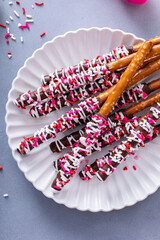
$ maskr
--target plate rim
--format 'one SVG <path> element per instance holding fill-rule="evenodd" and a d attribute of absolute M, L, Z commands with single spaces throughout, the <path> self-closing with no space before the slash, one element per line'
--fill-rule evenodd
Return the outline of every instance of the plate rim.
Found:
<path fill-rule="evenodd" d="M 70 205 L 66 202 L 60 202 L 56 199 L 54 199 L 39 189 L 38 188 L 32 181 L 28 179 L 25 172 L 21 169 L 14 153 L 14 150 L 11 145 L 9 135 L 7 119 L 8 117 L 8 106 L 11 101 L 10 96 L 13 90 L 14 82 L 15 84 L 16 79 L 18 79 L 21 71 L 22 70 L 26 67 L 28 61 L 34 57 L 36 53 L 42 50 L 47 44 L 51 44 L 59 38 L 65 38 L 67 35 L 72 34 L 76 34 L 81 31 L 88 31 L 86 32 L 93 30 L 101 31 L 108 30 L 112 32 L 119 32 L 124 35 L 129 35 L 135 38 L 142 39 L 140 40 L 144 41 L 144 39 L 136 36 L 135 34 L 128 32 L 126 32 L 122 30 L 117 28 L 113 29 L 108 27 L 101 27 L 103 28 L 97 27 L 92 27 L 90 28 L 78 28 L 77 30 L 71 31 L 67 31 L 66 33 L 58 35 L 51 40 L 45 42 L 42 46 L 35 50 L 31 56 L 27 58 L 22 66 L 18 71 L 16 77 L 13 79 L 11 87 L 8 93 L 8 99 L 5 107 L 6 113 L 5 118 L 6 128 L 6 132 L 8 144 L 12 152 L 12 155 L 18 166 L 18 167 L 22 173 L 23 172 L 24 175 L 27 180 L 28 181 L 33 185 L 35 189 L 39 191 L 48 198 L 52 199 L 54 201 L 59 204 L 62 204 L 69 208 L 74 209 L 72 208 L 77 209 L 80 211 L 100 212 L 101 211 L 106 212 L 110 212 L 110 211 L 123 209 L 124 207 L 128 207 L 134 205 L 138 202 L 142 201 L 152 194 L 156 192 L 160 186 L 160 182 L 159 185 L 149 193 L 144 194 L 143 198 L 137 200 L 131 203 L 125 204 L 123 206 L 117 207 L 112 207 L 111 209 L 107 210 L 101 208 L 97 210 L 90 209 L 89 207 L 81 208 L 77 206 L 72 206 Z"/>

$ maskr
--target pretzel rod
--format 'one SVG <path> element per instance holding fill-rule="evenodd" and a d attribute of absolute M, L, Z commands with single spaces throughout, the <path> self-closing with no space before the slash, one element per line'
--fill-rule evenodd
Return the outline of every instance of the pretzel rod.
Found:
<path fill-rule="evenodd" d="M 115 109 L 121 108 L 132 102 L 137 102 L 140 100 L 144 99 L 152 92 L 160 88 L 160 79 L 156 79 L 158 80 L 154 80 L 147 84 L 145 83 L 141 83 L 129 90 L 125 91 L 119 99 L 115 107 L 117 108 Z M 80 130 L 68 135 L 61 139 L 53 142 L 50 145 L 52 152 L 59 152 L 66 148 L 71 147 L 73 146 L 84 132 L 84 128 L 81 130 Z M 133 106 L 132 106 L 131 109 L 135 107 Z"/>
<path fill-rule="evenodd" d="M 160 42 L 160 36 L 157 36 L 154 38 L 148 40 L 150 41 L 154 44 L 153 45 L 159 44 Z M 133 51 L 136 52 L 142 47 L 143 43 L 142 41 L 141 43 L 139 43 L 133 46 Z"/>
<path fill-rule="evenodd" d="M 122 111 L 115 113 L 114 113 L 109 117 L 106 119 L 101 116 L 97 115 L 92 116 L 92 121 L 91 121 L 86 124 L 85 133 L 80 137 L 78 141 L 72 149 L 72 151 L 65 154 L 62 159 L 61 157 L 59 160 L 61 168 L 58 173 L 52 184 L 52 188 L 59 191 L 69 182 L 71 177 L 75 174 L 80 164 L 85 157 L 91 155 L 93 151 L 93 149 L 99 150 L 102 148 L 101 147 L 98 143 L 98 138 L 106 131 L 116 127 L 124 124 L 129 121 L 130 118 L 131 120 L 132 115 L 128 113 L 127 109 L 125 109 L 122 113 Z M 143 106 L 146 107 L 146 104 L 143 103 L 147 100 L 145 100 L 139 103 L 139 110 L 138 108 L 134 109 L 137 111 L 141 111 L 143 108 Z M 159 95 L 159 99 L 155 94 L 156 98 L 156 101 L 160 101 L 160 92 Z M 150 106 L 150 104 L 148 101 L 148 106 Z"/>
<path fill-rule="evenodd" d="M 30 113 L 32 117 L 37 117 L 43 116 L 49 113 L 58 109 L 60 109 L 65 106 L 72 106 L 73 102 L 75 102 L 78 100 L 82 100 L 86 98 L 86 97 L 88 93 L 91 97 L 91 93 L 96 92 L 91 89 L 94 87 L 98 93 L 99 88 L 102 92 L 102 89 L 106 89 L 119 80 L 121 73 L 122 72 L 117 71 L 115 72 L 110 75 L 108 80 L 103 79 L 98 79 L 94 82 L 82 87 L 67 94 L 61 95 L 56 98 L 58 99 L 53 99 L 49 101 L 37 105 L 32 107 L 29 113 Z M 150 75 L 156 71 L 160 69 L 160 59 L 157 60 L 148 64 L 143 68 L 139 70 L 129 83 L 128 88 L 135 84 L 139 81 Z M 106 98 L 105 92 L 98 96 L 100 97 L 103 102 Z M 110 92 L 114 90 L 115 88 L 115 84 L 110 91 Z M 83 89 L 84 93 L 83 93 L 81 89 Z M 108 97 L 108 93 L 107 91 L 107 95 Z"/>
<path fill-rule="evenodd" d="M 85 85 L 77 89 L 72 90 L 72 91 L 62 95 L 57 96 L 57 98 L 52 98 L 52 99 L 48 101 L 34 106 L 30 109 L 29 113 L 30 113 L 32 117 L 36 117 L 37 118 L 46 115 L 51 112 L 62 108 L 66 106 L 71 106 L 76 102 L 79 100 L 83 100 L 90 97 L 94 94 L 98 92 L 102 92 L 107 89 L 114 85 L 113 84 L 117 83 L 120 77 L 121 73 L 120 71 L 115 71 L 115 72 L 109 75 L 108 78 L 109 79 L 104 78 L 96 79 L 95 82 Z"/>
<path fill-rule="evenodd" d="M 128 49 L 124 46 L 120 46 L 113 50 L 109 53 L 102 56 L 98 56 L 95 58 L 91 60 L 86 59 L 78 64 L 74 66 L 71 66 L 65 69 L 62 68 L 61 70 L 57 71 L 57 70 L 53 73 L 42 77 L 41 81 L 43 85 L 48 85 L 50 82 L 60 80 L 62 77 L 64 80 L 67 79 L 69 75 L 70 76 L 72 72 L 79 74 L 79 73 L 87 71 L 89 68 L 93 68 L 97 65 L 102 65 L 104 62 L 105 64 L 115 60 L 123 57 L 126 56 L 134 51 L 132 47 Z"/>
<path fill-rule="evenodd" d="M 108 69 L 110 72 L 114 72 L 115 70 L 123 68 L 129 65 L 132 60 L 136 55 L 137 54 L 135 51 L 135 53 L 128 55 L 127 56 L 120 59 L 118 59 L 107 64 L 108 68 Z M 155 56 L 156 59 L 156 56 L 160 54 L 160 44 L 154 46 L 153 47 L 151 51 L 148 55 L 146 59 L 145 59 L 143 64 L 145 64 L 152 60 Z"/>
<path fill-rule="evenodd" d="M 37 147 L 44 142 L 45 142 L 51 138 L 56 138 L 58 134 L 58 133 L 66 131 L 73 128 L 74 127 L 85 123 L 88 117 L 89 117 L 99 110 L 101 105 L 102 105 L 101 101 L 95 97 L 93 98 L 89 98 L 82 102 L 78 104 L 78 106 L 66 112 L 66 114 L 61 116 L 58 120 L 53 122 L 49 125 L 47 125 L 43 128 L 34 133 L 34 135 L 30 137 L 24 137 L 24 141 L 21 142 L 17 149 L 21 154 L 25 154 L 29 152 L 34 148 Z"/>
<path fill-rule="evenodd" d="M 139 124 L 136 128 L 131 130 L 131 133 L 127 136 L 125 141 L 122 141 L 120 145 L 119 145 L 113 150 L 102 158 L 96 161 L 99 167 L 98 173 L 97 171 L 96 173 L 97 177 L 102 181 L 105 181 L 106 179 L 116 168 L 126 157 L 127 155 L 133 153 L 136 149 L 137 151 L 140 146 L 144 146 L 145 137 L 146 138 L 152 139 L 154 127 L 157 121 L 160 117 L 160 103 L 158 103 L 156 107 L 151 107 L 149 112 L 145 117 L 140 120 Z"/>
<path fill-rule="evenodd" d="M 89 164 L 84 167 L 83 170 L 80 171 L 79 176 L 80 176 L 82 180 L 91 180 L 98 170 L 102 167 L 104 163 L 103 160 L 105 160 L 106 156 L 106 154 L 104 158 L 103 156 L 100 160 L 98 159 L 96 159 L 90 166 Z M 156 125 L 153 130 L 153 135 L 151 136 L 148 137 L 150 138 L 145 137 L 144 144 L 145 144 L 151 141 L 157 137 L 160 133 L 160 124 L 158 125 Z M 129 134 L 131 130 L 136 128 L 137 126 L 135 123 L 133 126 L 131 122 L 131 128 L 128 132 L 127 134 Z M 111 164 L 110 166 L 108 166 L 106 164 L 106 168 L 108 168 L 104 171 L 108 170 L 110 171 Z M 60 166 L 56 166 L 57 168 Z M 141 146 L 140 144 L 139 146 Z M 108 157 L 109 159 L 109 156 Z"/>
<path fill-rule="evenodd" d="M 27 92 L 22 94 L 15 100 L 15 104 L 20 108 L 24 108 L 29 105 L 34 103 L 36 101 L 41 103 L 44 99 L 57 97 L 57 96 L 73 90 L 74 89 L 87 84 L 95 81 L 96 78 L 105 77 L 108 79 L 108 77 L 111 73 L 110 72 L 107 68 L 107 62 L 110 61 L 114 60 L 114 58 L 105 56 L 101 57 L 102 56 L 98 56 L 97 58 L 92 61 L 92 63 L 88 60 L 85 61 L 85 64 L 83 68 L 82 67 L 83 64 L 78 64 L 77 68 L 71 67 L 68 69 L 62 69 L 61 74 L 56 72 L 56 73 L 50 76 L 48 75 L 46 79 L 52 79 L 52 81 L 47 86 L 41 85 L 36 91 L 30 92 L 30 90 Z M 118 49 L 120 49 L 124 54 L 124 56 L 128 54 L 128 50 L 126 50 L 123 46 L 119 48 Z M 120 56 L 119 50 L 117 50 L 117 51 L 116 55 Z"/>
<path fill-rule="evenodd" d="M 130 121 L 130 122 L 125 123 L 124 126 L 120 125 L 110 130 L 108 130 L 98 138 L 98 144 L 92 149 L 92 153 L 103 148 L 108 145 L 112 145 L 113 142 L 115 142 L 119 141 L 120 138 L 129 133 L 133 125 L 137 126 L 138 124 L 138 117 L 133 117 Z M 76 132 L 69 137 L 68 140 L 69 144 L 73 146 L 73 148 L 75 144 L 80 137 L 84 134 L 85 128 L 80 129 L 82 130 Z M 63 158 L 59 158 L 53 162 L 53 166 L 58 170 L 62 169 L 61 168 L 61 163 L 65 163 L 64 162 Z M 50 144 L 50 147 L 52 151 L 55 146 L 56 145 L 52 145 L 56 142 L 54 142 Z M 62 141 L 60 141 L 58 147 L 58 150 L 61 149 L 62 145 L 60 143 L 62 143 Z M 90 169 L 92 167 L 89 165 L 86 166 Z M 78 133 L 80 134 L 77 134 Z M 79 135 L 81 136 L 78 136 Z"/>
<path fill-rule="evenodd" d="M 72 67 L 66 68 L 68 69 L 63 69 L 54 73 L 50 75 L 43 76 L 42 80 L 41 80 L 43 85 L 49 84 L 52 80 L 59 78 L 59 80 L 62 76 L 64 77 L 68 71 L 71 72 L 74 68 L 76 72 L 86 71 L 90 66 L 94 67 L 95 63 L 103 61 L 99 55 L 98 57 L 92 60 L 87 60 L 87 64 L 85 59 L 84 63 L 82 60 L 79 64 Z M 143 43 L 144 42 L 140 43 L 128 48 L 124 46 L 124 45 L 113 50 L 109 53 L 105 55 L 102 56 L 105 58 L 106 58 L 106 62 L 108 63 L 117 59 L 122 58 L 125 56 L 134 52 L 137 52 L 139 49 L 143 44 Z M 149 40 L 155 45 L 159 43 L 160 43 L 160 37 L 158 36 Z"/>

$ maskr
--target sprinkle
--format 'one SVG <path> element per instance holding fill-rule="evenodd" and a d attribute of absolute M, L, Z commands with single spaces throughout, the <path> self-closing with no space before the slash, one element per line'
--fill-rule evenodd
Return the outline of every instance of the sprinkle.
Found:
<path fill-rule="evenodd" d="M 24 41 L 23 36 L 21 36 L 20 39 L 20 40 L 23 44 Z"/>
<path fill-rule="evenodd" d="M 9 17 L 11 21 L 13 21 L 13 17 L 11 16 Z"/>
<path fill-rule="evenodd" d="M 20 17 L 17 11 L 15 10 L 14 9 L 14 14 L 19 18 Z"/>
<path fill-rule="evenodd" d="M 10 34 L 8 32 L 5 36 L 5 38 L 11 37 L 10 36 Z"/>
<path fill-rule="evenodd" d="M 7 28 L 7 32 L 9 35 L 10 30 L 11 29 Z"/>
<path fill-rule="evenodd" d="M 0 24 L 0 27 L 6 28 L 6 26 L 2 24 Z"/>
<path fill-rule="evenodd" d="M 20 5 L 20 2 L 18 1 L 15 2 L 19 5 Z"/>
<path fill-rule="evenodd" d="M 13 5 L 13 2 L 11 1 L 7 4 L 12 5 Z"/>
<path fill-rule="evenodd" d="M 23 14 L 25 15 L 25 9 L 26 8 L 22 7 Z"/>
<path fill-rule="evenodd" d="M 31 15 L 27 14 L 26 17 L 31 19 L 33 17 Z"/>
<path fill-rule="evenodd" d="M 9 21 L 6 20 L 6 24 L 10 25 L 9 24 Z"/>
<path fill-rule="evenodd" d="M 40 6 L 44 5 L 43 1 L 42 3 L 35 2 L 35 5 Z"/>
<path fill-rule="evenodd" d="M 9 40 L 6 40 L 6 43 L 9 44 Z"/>
<path fill-rule="evenodd" d="M 34 9 L 34 5 L 32 5 L 32 9 Z"/>
<path fill-rule="evenodd" d="M 40 37 L 43 37 L 45 34 L 45 32 L 41 34 Z"/>
<path fill-rule="evenodd" d="M 26 23 L 33 23 L 35 21 L 32 19 L 28 19 L 27 18 Z"/>
<path fill-rule="evenodd" d="M 12 56 L 11 52 L 8 52 L 8 57 L 9 59 L 13 57 Z"/>
<path fill-rule="evenodd" d="M 1 167 L 0 165 L 0 171 L 4 170 L 3 169 L 2 165 Z"/>
<path fill-rule="evenodd" d="M 133 169 L 136 170 L 136 168 L 133 164 Z"/>
<path fill-rule="evenodd" d="M 5 198 L 8 198 L 9 195 L 6 193 L 7 194 L 3 194 L 4 199 Z"/>
<path fill-rule="evenodd" d="M 18 23 L 18 27 L 21 27 L 22 24 L 20 23 Z"/>
<path fill-rule="evenodd" d="M 129 169 L 125 166 L 123 169 L 125 171 Z"/>
<path fill-rule="evenodd" d="M 137 155 L 133 158 L 136 160 L 138 160 L 138 156 Z"/>
<path fill-rule="evenodd" d="M 16 41 L 16 38 L 13 36 L 11 36 L 11 39 L 15 41 Z"/>

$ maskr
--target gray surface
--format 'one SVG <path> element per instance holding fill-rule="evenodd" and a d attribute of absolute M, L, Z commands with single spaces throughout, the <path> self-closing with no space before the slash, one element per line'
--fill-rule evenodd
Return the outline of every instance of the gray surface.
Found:
<path fill-rule="evenodd" d="M 131 32 L 139 36 L 147 39 L 160 34 L 159 29 L 159 17 L 160 7 L 159 0 L 149 0 L 145 5 L 139 6 L 134 6 L 123 3 L 121 0 L 83 0 L 79 1 L 73 0 L 51 0 L 46 2 L 44 7 L 40 7 L 30 8 L 34 1 L 26 0 L 21 1 L 21 6 L 9 6 L 7 0 L 0 0 L 0 23 L 5 23 L 5 21 L 11 14 L 16 20 L 10 24 L 10 28 L 17 38 L 21 35 L 21 31 L 17 27 L 17 22 L 25 22 L 22 13 L 19 21 L 12 12 L 15 8 L 18 12 L 21 12 L 21 7 L 25 7 L 28 13 L 32 15 L 35 21 L 32 25 L 29 33 L 27 29 L 23 30 L 24 44 L 21 44 L 19 40 L 16 43 L 12 42 L 9 46 L 5 43 L 4 34 L 5 30 L 0 27 L 0 63 L 1 75 L 0 82 L 1 86 L 0 99 L 1 103 L 0 126 L 0 165 L 4 166 L 4 171 L 0 173 L 0 240 L 16 240 L 21 239 L 25 240 L 32 239 L 39 240 L 43 239 L 47 240 L 54 239 L 78 239 L 107 239 L 111 240 L 120 239 L 149 239 L 156 240 L 160 239 L 160 231 L 159 227 L 160 217 L 160 189 L 155 193 L 142 202 L 130 207 L 118 211 L 114 211 L 107 213 L 102 212 L 98 213 L 83 212 L 73 209 L 69 209 L 63 205 L 59 205 L 43 196 L 42 193 L 35 190 L 31 183 L 28 182 L 18 168 L 16 162 L 12 157 L 10 148 L 8 147 L 7 138 L 5 131 L 5 107 L 8 92 L 11 87 L 12 81 L 15 77 L 19 68 L 23 65 L 24 61 L 32 54 L 35 49 L 40 47 L 45 41 L 50 40 L 56 36 L 70 30 L 75 30 L 81 27 L 104 27 L 119 28 L 125 31 Z M 13 58 L 9 60 L 7 56 L 8 51 L 12 52 Z M 3 193 L 8 193 L 10 198 L 6 199 L 3 198 Z M 45 31 L 47 36 L 40 38 L 39 35 Z"/>

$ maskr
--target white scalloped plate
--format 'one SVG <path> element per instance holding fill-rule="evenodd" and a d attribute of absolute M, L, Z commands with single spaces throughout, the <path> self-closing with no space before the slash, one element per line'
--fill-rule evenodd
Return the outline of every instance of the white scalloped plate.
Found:
<path fill-rule="evenodd" d="M 33 90 L 40 86 L 40 80 L 42 75 L 67 66 L 76 64 L 81 60 L 85 58 L 91 59 L 98 55 L 108 52 L 118 46 L 123 44 L 129 46 L 143 40 L 132 34 L 123 32 L 119 30 L 114 30 L 107 28 L 93 28 L 89 29 L 81 29 L 74 32 L 69 32 L 62 36 L 57 37 L 51 41 L 46 43 L 39 49 L 35 51 L 31 57 L 27 60 L 22 68 L 18 72 L 17 76 L 14 80 L 8 98 L 8 102 L 6 106 L 6 120 L 8 140 L 13 156 L 22 172 L 24 172 L 26 178 L 33 184 L 35 188 L 43 192 L 44 195 L 71 208 L 76 208 L 80 210 L 89 210 L 94 212 L 101 211 L 110 211 L 114 209 L 120 209 L 126 206 L 132 205 L 139 201 L 144 199 L 150 194 L 156 191 L 160 184 L 160 156 L 158 156 L 158 148 L 160 148 L 160 143 L 159 138 L 155 139 L 153 143 L 148 143 L 147 147 L 138 151 L 139 160 L 135 160 L 134 157 L 130 157 L 127 161 L 121 164 L 116 172 L 103 183 L 97 180 L 96 178 L 88 182 L 82 181 L 77 174 L 64 190 L 57 194 L 53 194 L 50 188 L 50 185 L 56 173 L 52 165 L 53 160 L 57 158 L 60 154 L 52 154 L 48 146 L 51 141 L 42 145 L 33 151 L 27 156 L 20 156 L 16 150 L 16 148 L 24 136 L 30 136 L 37 130 L 56 119 L 67 110 L 67 108 L 53 113 L 46 117 L 35 119 L 31 118 L 26 110 L 20 110 L 13 104 L 13 100 L 21 93 L 29 89 Z M 109 148 L 105 148 L 101 153 L 95 153 L 89 158 L 92 162 L 96 158 L 101 156 L 107 152 Z M 123 167 L 127 165 L 129 171 L 123 171 Z M 136 165 L 138 170 L 134 171 L 132 165 Z"/>

